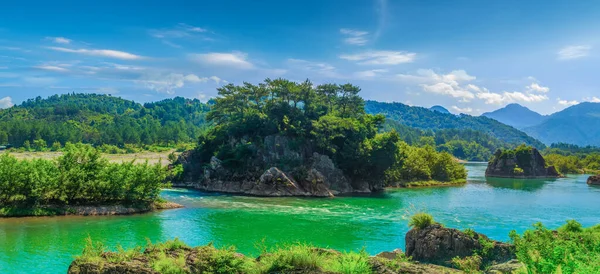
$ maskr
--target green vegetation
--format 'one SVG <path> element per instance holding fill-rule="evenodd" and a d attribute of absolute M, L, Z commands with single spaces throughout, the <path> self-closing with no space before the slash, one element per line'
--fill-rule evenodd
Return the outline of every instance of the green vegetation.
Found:
<path fill-rule="evenodd" d="M 247 160 L 257 158 L 267 136 L 278 135 L 293 140 L 291 146 L 302 155 L 307 151 L 315 151 L 329 156 L 344 173 L 353 179 L 366 180 L 385 180 L 389 182 L 434 180 L 446 182 L 466 179 L 466 172 L 464 167 L 456 163 L 448 153 L 439 153 L 430 147 L 419 148 L 410 146 L 400 140 L 398 133 L 393 131 L 383 133 L 379 132 L 385 120 L 382 115 L 370 115 L 365 113 L 363 100 L 358 94 L 361 89 L 350 84 L 339 85 L 326 84 L 315 87 L 308 81 L 297 83 L 282 79 L 268 80 L 257 85 L 246 83 L 240 87 L 230 84 L 218 89 L 220 97 L 215 100 L 215 104 L 207 115 L 207 119 L 215 125 L 200 136 L 197 149 L 201 163 L 207 163 L 213 155 L 219 158 L 227 168 L 241 170 L 263 170 L 268 166 L 255 166 L 262 164 Z M 287 163 L 293 166 L 301 163 Z"/>
<path fill-rule="evenodd" d="M 43 208 L 45 206 L 115 204 L 147 204 L 156 201 L 167 177 L 167 171 L 159 164 L 152 166 L 147 163 L 141 165 L 128 162 L 119 164 L 111 163 L 101 157 L 99 151 L 88 145 L 67 143 L 64 154 L 56 160 L 35 159 L 31 160 L 18 160 L 9 154 L 0 154 L 0 215 L 22 215 L 29 211 L 33 215 L 44 215 L 51 214 L 52 209 Z"/>
<path fill-rule="evenodd" d="M 43 151 L 49 149 L 56 150 L 67 142 L 76 143 L 81 142 L 100 146 L 105 144 L 117 146 L 121 149 L 127 149 L 126 145 L 133 146 L 139 148 L 152 145 L 172 146 L 176 144 L 193 142 L 207 125 L 205 121 L 205 114 L 210 107 L 197 100 L 186 99 L 179 97 L 142 105 L 137 103 L 108 95 L 84 94 L 78 94 L 55 95 L 45 99 L 38 97 L 27 101 L 20 105 L 0 111 L 0 144 L 11 143 L 14 147 L 29 150 Z"/>
<path fill-rule="evenodd" d="M 411 216 L 409 223 L 409 226 L 413 228 L 419 229 L 423 229 L 435 223 L 432 215 L 425 213 L 418 213 Z"/>
<path fill-rule="evenodd" d="M 372 101 L 367 101 L 365 107 L 367 113 L 376 113 L 385 115 L 388 119 L 393 120 L 403 125 L 424 130 L 454 129 L 461 130 L 468 129 L 484 133 L 501 141 L 512 145 L 527 144 L 542 149 L 546 147 L 543 143 L 512 127 L 501 123 L 493 119 L 485 117 L 465 115 L 455 115 L 437 112 L 421 107 L 413 107 L 399 103 L 387 103 Z"/>
<path fill-rule="evenodd" d="M 600 272 L 600 226 L 596 226 L 588 228 L 582 228 L 582 225 L 572 220 L 556 231 L 550 230 L 539 223 L 535 224 L 533 229 L 525 231 L 524 235 L 518 235 L 515 231 L 511 232 L 511 238 L 516 247 L 517 258 L 527 266 L 527 273 L 596 273 Z"/>
<path fill-rule="evenodd" d="M 457 268 L 466 272 L 467 273 L 481 273 L 482 261 L 482 260 L 481 256 L 477 255 L 471 255 L 473 256 L 468 256 L 463 258 L 457 257 L 453 258 L 452 261 L 452 265 Z"/>
<path fill-rule="evenodd" d="M 549 165 L 554 165 L 560 173 L 565 173 L 579 174 L 582 173 L 600 173 L 600 148 L 591 146 L 581 147 L 575 145 L 561 144 L 554 144 L 549 148 L 545 149 L 544 153 L 546 161 Z"/>
<path fill-rule="evenodd" d="M 107 267 L 111 264 L 120 264 L 121 269 L 142 270 L 153 270 L 162 273 L 309 273 L 372 273 L 372 265 L 368 254 L 364 251 L 343 253 L 332 250 L 323 249 L 305 244 L 287 245 L 266 250 L 257 258 L 246 257 L 236 252 L 235 248 L 215 248 L 212 244 L 193 248 L 189 247 L 177 239 L 157 244 L 148 243 L 144 250 L 138 247 L 128 251 L 118 247 L 118 252 L 108 252 L 103 244 L 93 242 L 88 238 L 83 254 L 77 257 L 72 267 L 82 272 L 90 266 L 98 266 L 102 269 Z M 389 264 L 398 263 L 408 260 L 400 256 L 395 260 L 390 260 Z"/>

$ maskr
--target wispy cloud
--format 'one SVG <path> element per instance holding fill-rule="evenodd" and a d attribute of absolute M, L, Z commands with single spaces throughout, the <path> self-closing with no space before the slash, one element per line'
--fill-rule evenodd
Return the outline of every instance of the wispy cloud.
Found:
<path fill-rule="evenodd" d="M 356 30 L 352 29 L 342 28 L 339 32 L 345 36 L 344 41 L 347 44 L 353 45 L 357 45 L 361 46 L 366 44 L 368 41 L 367 36 L 369 33 L 365 31 Z"/>
<path fill-rule="evenodd" d="M 531 103 L 544 101 L 550 99 L 545 95 L 533 94 L 529 93 L 517 92 L 509 92 L 495 93 L 487 91 L 488 92 L 481 92 L 477 94 L 477 98 L 484 100 L 486 104 L 502 105 L 503 104 L 517 102 L 527 102 Z"/>
<path fill-rule="evenodd" d="M 596 103 L 600 103 L 600 98 L 594 96 L 590 97 L 584 98 L 584 101 Z"/>
<path fill-rule="evenodd" d="M 535 82 L 530 85 L 526 87 L 528 92 L 536 92 L 545 93 L 549 92 L 550 89 L 547 87 L 542 86 Z"/>
<path fill-rule="evenodd" d="M 38 66 L 34 66 L 33 68 L 50 71 L 59 72 L 68 72 L 69 70 L 63 67 L 51 65 L 40 65 Z"/>
<path fill-rule="evenodd" d="M 387 7 L 387 0 L 376 0 L 376 6 L 377 4 L 376 10 L 378 14 L 378 24 L 376 32 L 375 30 L 374 39 L 378 39 L 383 32 L 385 28 L 387 21 L 387 12 L 388 14 Z"/>
<path fill-rule="evenodd" d="M 451 108 L 457 112 L 462 113 L 469 113 L 473 112 L 473 109 L 469 107 L 461 108 L 457 106 L 452 106 Z"/>
<path fill-rule="evenodd" d="M 0 98 L 0 109 L 9 108 L 13 106 L 12 98 L 10 97 L 3 97 L 5 98 Z"/>
<path fill-rule="evenodd" d="M 414 61 L 416 57 L 416 53 L 409 52 L 403 51 L 366 51 L 361 53 L 353 54 L 340 55 L 339 58 L 346 60 L 353 61 L 357 61 L 358 64 L 369 65 L 396 65 L 404 63 L 410 63 Z"/>
<path fill-rule="evenodd" d="M 589 45 L 570 45 L 572 46 L 568 46 L 561 49 L 557 52 L 557 56 L 558 60 L 569 60 L 576 59 L 588 56 L 590 51 L 593 48 Z"/>
<path fill-rule="evenodd" d="M 576 100 L 570 100 L 572 101 L 561 99 L 562 98 L 557 98 L 558 105 L 559 104 L 565 106 L 570 106 L 579 104 L 580 103 Z"/>
<path fill-rule="evenodd" d="M 291 58 L 287 60 L 287 65 L 293 69 L 298 70 L 304 72 L 310 72 L 318 74 L 318 75 L 330 78 L 343 78 L 343 76 L 337 72 L 337 69 L 333 66 L 327 63 L 321 62 L 317 62 L 300 59 L 295 59 Z"/>
<path fill-rule="evenodd" d="M 374 69 L 372 70 L 368 70 L 355 72 L 354 75 L 355 77 L 363 79 L 372 79 L 379 76 L 384 73 L 388 72 L 388 70 L 386 69 Z"/>
<path fill-rule="evenodd" d="M 103 49 L 73 49 L 61 47 L 46 47 L 49 49 L 56 51 L 63 52 L 80 54 L 92 56 L 105 57 L 126 60 L 136 60 L 145 59 L 146 57 L 126 52 L 122 51 Z"/>
<path fill-rule="evenodd" d="M 62 37 L 46 37 L 46 40 L 49 40 L 55 43 L 62 44 L 70 44 L 72 41 L 73 40 Z"/>
<path fill-rule="evenodd" d="M 247 54 L 242 52 L 236 52 L 229 53 L 223 53 L 215 52 L 200 54 L 190 54 L 189 57 L 192 61 L 210 65 L 228 67 L 240 69 L 254 69 L 255 67 L 247 58 Z"/>
<path fill-rule="evenodd" d="M 148 30 L 150 35 L 156 38 L 181 38 L 194 36 L 196 34 L 203 33 L 207 32 L 207 29 L 189 25 L 184 23 L 180 23 L 172 28 L 168 28 L 156 29 Z"/>

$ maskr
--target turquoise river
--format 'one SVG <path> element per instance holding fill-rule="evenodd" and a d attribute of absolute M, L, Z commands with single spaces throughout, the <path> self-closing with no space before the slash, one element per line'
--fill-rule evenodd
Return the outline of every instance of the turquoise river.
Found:
<path fill-rule="evenodd" d="M 550 227 L 559 227 L 566 219 L 575 219 L 586 226 L 600 223 L 600 188 L 588 186 L 584 175 L 573 175 L 558 180 L 532 180 L 488 179 L 484 178 L 485 164 L 467 164 L 470 176 L 465 186 L 389 190 L 381 194 L 357 197 L 315 198 L 264 198 L 208 194 L 190 190 L 166 190 L 162 194 L 166 199 L 182 204 L 186 208 L 129 216 L 99 217 L 49 217 L 0 219 L 0 273 L 65 273 L 74 256 L 80 253 L 87 237 L 103 242 L 110 247 L 144 245 L 148 240 L 161 241 L 177 237 L 191 245 L 202 245 L 212 242 L 218 246 L 235 245 L 241 253 L 256 254 L 258 244 L 272 245 L 285 243 L 302 242 L 343 250 L 357 250 L 364 247 L 370 253 L 404 247 L 404 236 L 408 230 L 407 217 L 418 211 L 425 211 L 433 215 L 435 219 L 449 227 L 472 228 L 496 240 L 508 240 L 508 234 L 513 229 L 522 232 L 536 222 L 542 222 Z"/>

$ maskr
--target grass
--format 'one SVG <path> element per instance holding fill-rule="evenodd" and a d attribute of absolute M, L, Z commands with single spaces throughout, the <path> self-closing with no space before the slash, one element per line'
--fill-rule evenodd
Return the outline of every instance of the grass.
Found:
<path fill-rule="evenodd" d="M 396 187 L 404 187 L 408 188 L 415 187 L 420 187 L 441 186 L 448 186 L 461 185 L 467 183 L 466 179 L 460 179 L 462 180 L 457 180 L 449 182 L 445 182 L 432 180 L 425 181 L 403 182 L 399 183 Z"/>
<path fill-rule="evenodd" d="M 171 149 L 164 151 L 144 151 L 136 153 L 122 154 L 116 154 L 102 153 L 102 157 L 107 158 L 110 162 L 117 163 L 128 162 L 135 161 L 136 164 L 143 164 L 147 160 L 152 165 L 157 163 L 161 163 L 161 165 L 165 166 L 170 164 L 168 157 L 168 155 L 176 150 Z M 61 156 L 64 152 L 53 152 L 49 151 L 45 152 L 32 152 L 0 151 L 0 154 L 5 153 L 9 153 L 13 156 L 20 160 L 25 159 L 29 160 L 34 159 L 44 159 L 48 160 L 55 159 Z"/>
<path fill-rule="evenodd" d="M 432 216 L 432 215 L 425 213 L 417 213 L 411 217 L 408 225 L 412 228 L 419 229 L 423 229 L 433 224 L 434 224 L 434 220 Z"/>
<path fill-rule="evenodd" d="M 53 216 L 60 215 L 64 214 L 64 210 L 54 208 L 36 207 L 32 207 L 28 208 L 13 206 L 8 206 L 4 207 L 0 207 L 0 217 L 14 217 L 37 216 Z"/>
<path fill-rule="evenodd" d="M 555 231 L 549 229 L 545 227 L 540 223 L 535 224 L 532 229 L 527 230 L 522 236 L 513 231 L 510 236 L 516 247 L 516 251 L 517 259 L 526 265 L 528 273 L 600 273 L 600 226 L 595 226 L 588 228 L 583 228 L 577 221 L 570 220 L 566 224 Z"/>

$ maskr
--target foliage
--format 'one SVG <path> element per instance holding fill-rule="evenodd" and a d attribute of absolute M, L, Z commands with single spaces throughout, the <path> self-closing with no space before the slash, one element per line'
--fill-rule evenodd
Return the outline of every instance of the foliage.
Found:
<path fill-rule="evenodd" d="M 481 116 L 460 115 L 456 115 L 432 111 L 426 108 L 418 107 L 413 107 L 399 103 L 387 103 L 372 101 L 366 101 L 365 108 L 367 113 L 379 113 L 384 115 L 388 118 L 406 126 L 423 130 L 457 129 L 462 130 L 466 129 L 480 132 L 488 135 L 508 144 L 520 144 L 524 143 L 542 149 L 546 147 L 543 143 L 529 136 L 525 133 L 510 126 L 501 123 L 493 119 Z"/>
<path fill-rule="evenodd" d="M 583 173 L 600 173 L 600 148 L 588 146 L 586 147 L 580 147 L 575 145 L 559 144 L 553 144 L 551 148 L 544 150 L 545 157 L 547 164 L 555 166 L 559 172 L 576 174 Z"/>
<path fill-rule="evenodd" d="M 296 149 L 309 147 L 318 152 L 329 156 L 344 173 L 354 179 L 380 180 L 386 178 L 386 172 L 392 168 L 400 169 L 403 162 L 403 152 L 401 148 L 400 136 L 394 131 L 379 133 L 385 117 L 378 115 L 365 114 L 363 99 L 357 95 L 361 89 L 350 84 L 325 84 L 314 87 L 309 81 L 297 83 L 282 79 L 272 80 L 268 79 L 257 85 L 246 83 L 240 86 L 230 84 L 218 89 L 219 95 L 206 118 L 215 125 L 199 137 L 197 149 L 201 161 L 207 163 L 212 156 L 219 158 L 227 168 L 243 170 L 255 170 L 257 163 L 247 159 L 255 159 L 267 136 L 276 135 L 284 136 L 293 141 Z M 428 162 L 433 170 L 423 178 L 430 179 L 450 180 L 456 176 L 453 167 L 447 170 L 445 164 L 453 165 L 447 156 L 433 156 L 440 160 Z M 430 176 L 434 171 L 436 176 Z M 404 177 L 410 178 L 411 174 Z"/>
<path fill-rule="evenodd" d="M 549 230 L 540 223 L 535 224 L 533 229 L 525 231 L 523 235 L 518 235 L 515 231 L 511 232 L 510 236 L 516 247 L 516 251 L 517 259 L 525 264 L 529 273 L 598 273 L 600 270 L 600 231 L 594 227 L 590 228 L 582 228 L 580 224 L 572 220 L 556 231 Z"/>
<path fill-rule="evenodd" d="M 480 271 L 482 264 L 482 258 L 478 255 L 471 255 L 473 256 L 468 256 L 463 258 L 457 257 L 453 258 L 452 261 L 452 265 L 457 268 L 466 272 L 467 273 L 478 273 L 482 272 Z"/>
<path fill-rule="evenodd" d="M 135 164 L 128 162 L 118 164 L 109 162 L 101 157 L 99 151 L 88 145 L 68 143 L 65 147 L 63 155 L 55 160 L 36 159 L 32 160 L 19 160 L 8 154 L 0 154 L 0 207 L 12 206 L 23 207 L 29 207 L 41 205 L 61 205 L 109 203 L 128 203 L 151 202 L 156 200 L 167 176 L 167 170 L 159 165 Z"/>
<path fill-rule="evenodd" d="M 135 265 L 136 268 L 145 267 L 151 268 L 161 273 L 278 273 L 297 272 L 308 273 L 317 272 L 354 274 L 355 273 L 372 273 L 372 267 L 369 255 L 363 250 L 359 252 L 340 252 L 319 248 L 306 244 L 297 244 L 275 247 L 260 254 L 259 259 L 255 259 L 237 254 L 235 248 L 215 248 L 212 244 L 192 248 L 187 246 L 177 239 L 157 244 L 148 243 L 143 251 L 141 247 L 127 250 L 118 247 L 116 252 L 108 252 L 106 246 L 99 242 L 93 242 L 88 238 L 82 254 L 76 258 L 72 266 L 74 269 L 79 268 L 86 264 L 95 264 L 101 268 L 107 263 L 118 263 L 122 265 L 133 262 L 148 262 L 141 265 Z M 405 258 L 398 258 L 397 262 L 409 260 Z M 389 260 L 391 264 L 397 261 Z"/>
<path fill-rule="evenodd" d="M 418 229 L 423 229 L 435 223 L 432 215 L 425 213 L 417 213 L 411 217 L 408 225 L 413 228 Z"/>
<path fill-rule="evenodd" d="M 138 146 L 158 144 L 171 145 L 184 142 L 192 142 L 208 125 L 205 120 L 205 115 L 210 107 L 196 99 L 192 100 L 179 97 L 142 105 L 137 103 L 108 95 L 86 94 L 74 94 L 54 95 L 44 99 L 40 97 L 30 99 L 19 105 L 0 111 L 0 144 L 9 143 L 16 147 L 24 147 L 26 151 L 32 149 L 41 150 L 46 149 L 47 144 L 61 144 L 82 142 L 99 146 L 105 144 L 114 145 L 122 148 L 126 144 L 133 144 Z"/>

